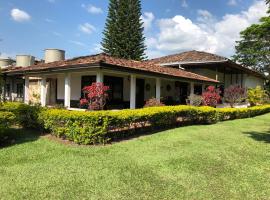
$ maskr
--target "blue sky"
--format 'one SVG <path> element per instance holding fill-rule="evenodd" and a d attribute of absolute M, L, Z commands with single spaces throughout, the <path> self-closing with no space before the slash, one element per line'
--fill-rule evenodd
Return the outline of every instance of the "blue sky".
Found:
<path fill-rule="evenodd" d="M 266 15 L 266 6 L 262 0 L 142 0 L 142 18 L 144 22 L 147 48 L 148 46 L 147 54 L 150 58 L 193 49 L 206 51 L 226 56 L 231 56 L 234 52 L 234 48 L 235 40 L 239 40 L 239 32 L 248 26 L 253 23 L 257 23 L 259 18 Z M 30 54 L 42 59 L 45 48 L 58 48 L 66 50 L 67 58 L 84 55 L 94 54 L 100 51 L 100 44 L 107 14 L 108 0 L 16 0 L 10 0 L 8 1 L 0 0 L 0 51 L 3 56 L 10 56 L 14 57 L 17 54 Z"/>

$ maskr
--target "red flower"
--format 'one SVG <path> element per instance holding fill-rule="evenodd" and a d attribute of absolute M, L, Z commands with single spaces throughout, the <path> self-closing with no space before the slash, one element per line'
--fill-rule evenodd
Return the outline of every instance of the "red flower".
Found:
<path fill-rule="evenodd" d="M 211 106 L 214 107 L 220 102 L 221 98 L 220 94 L 220 90 L 215 88 L 214 86 L 209 86 L 206 90 L 202 95 L 203 99 L 203 104 L 207 106 Z"/>
<path fill-rule="evenodd" d="M 84 87 L 83 90 L 83 92 L 87 94 L 86 97 L 87 102 L 89 105 L 89 109 L 94 110 L 99 110 L 103 109 L 104 106 L 108 97 L 107 91 L 109 90 L 109 86 L 104 86 L 104 84 L 99 82 L 98 83 L 94 82 L 92 85 Z M 83 100 L 83 103 L 85 103 L 85 100 Z"/>

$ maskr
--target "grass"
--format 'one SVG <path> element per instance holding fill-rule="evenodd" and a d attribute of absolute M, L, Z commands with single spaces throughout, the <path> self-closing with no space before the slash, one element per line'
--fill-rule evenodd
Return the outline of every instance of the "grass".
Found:
<path fill-rule="evenodd" d="M 20 137 L 16 138 L 15 144 L 0 148 L 0 199 L 156 199 L 265 199 L 270 199 L 270 114 L 254 118 L 230 121 L 212 125 L 183 127 L 106 146 L 83 146 L 67 145 L 42 137 L 38 137 L 33 133 L 25 131 L 19 133 Z"/>

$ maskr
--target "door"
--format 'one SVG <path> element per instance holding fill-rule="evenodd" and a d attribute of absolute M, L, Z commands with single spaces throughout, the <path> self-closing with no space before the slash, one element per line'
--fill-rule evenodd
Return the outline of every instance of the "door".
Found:
<path fill-rule="evenodd" d="M 180 82 L 180 86 L 179 88 L 180 92 L 179 90 L 180 96 L 180 104 L 186 104 L 186 100 L 188 96 L 188 83 Z"/>
<path fill-rule="evenodd" d="M 136 108 L 142 108 L 144 105 L 144 89 L 145 83 L 144 79 L 136 79 Z"/>

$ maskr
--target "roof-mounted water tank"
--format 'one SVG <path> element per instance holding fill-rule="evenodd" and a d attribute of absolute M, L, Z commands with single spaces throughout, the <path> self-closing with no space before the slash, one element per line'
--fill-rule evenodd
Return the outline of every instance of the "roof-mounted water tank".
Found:
<path fill-rule="evenodd" d="M 0 68 L 4 68 L 13 64 L 14 62 L 15 61 L 10 58 L 0 58 Z"/>
<path fill-rule="evenodd" d="M 16 66 L 19 67 L 27 67 L 33 65 L 34 65 L 35 57 L 30 55 L 17 55 L 16 58 Z"/>
<path fill-rule="evenodd" d="M 46 64 L 47 63 L 58 61 L 65 60 L 65 52 L 64 50 L 56 49 L 45 49 L 45 54 L 44 59 Z"/>

